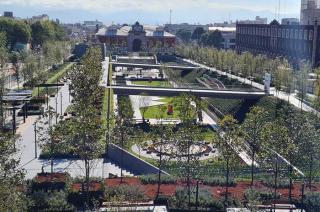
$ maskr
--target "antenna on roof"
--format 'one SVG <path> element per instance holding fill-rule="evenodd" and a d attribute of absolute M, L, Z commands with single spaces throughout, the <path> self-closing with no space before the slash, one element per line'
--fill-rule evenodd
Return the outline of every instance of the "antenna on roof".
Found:
<path fill-rule="evenodd" d="M 278 3 L 278 20 L 280 23 L 280 14 L 281 4 L 281 0 L 279 0 Z"/>

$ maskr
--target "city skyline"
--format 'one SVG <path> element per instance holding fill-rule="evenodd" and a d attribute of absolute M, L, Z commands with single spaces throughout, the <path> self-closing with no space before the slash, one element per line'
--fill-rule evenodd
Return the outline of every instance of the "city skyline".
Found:
<path fill-rule="evenodd" d="M 172 18 L 172 23 L 199 23 L 203 24 L 233 20 L 254 19 L 256 16 L 267 17 L 269 21 L 278 17 L 278 0 L 262 0 L 258 1 L 248 0 L 244 0 L 240 2 L 235 0 L 227 0 L 222 2 L 217 0 L 201 0 L 197 1 L 191 0 L 184 1 L 183 5 L 177 0 L 166 0 L 160 1 L 154 0 L 150 1 L 142 0 L 132 1 L 122 0 L 118 1 L 84 0 L 70 0 L 66 1 L 58 0 L 57 1 L 47 0 L 42 1 L 38 0 L 0 0 L 1 14 L 4 11 L 13 11 L 15 16 L 25 18 L 45 13 L 49 15 L 51 19 L 59 18 L 62 22 L 67 23 L 81 22 L 85 20 L 93 20 L 97 19 L 106 24 L 117 23 L 132 23 L 138 21 L 148 24 L 164 24 L 169 22 L 169 10 L 173 9 Z M 282 0 L 280 4 L 280 19 L 286 17 L 293 17 L 298 18 L 300 11 L 300 0 L 288 1 L 290 0 Z M 194 15 L 188 15 L 192 12 Z"/>

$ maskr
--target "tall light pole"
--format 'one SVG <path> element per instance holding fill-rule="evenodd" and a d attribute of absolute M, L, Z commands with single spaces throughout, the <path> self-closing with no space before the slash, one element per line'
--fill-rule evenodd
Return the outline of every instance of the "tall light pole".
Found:
<path fill-rule="evenodd" d="M 62 104 L 62 100 L 63 96 L 62 97 L 62 92 L 61 90 L 60 97 L 60 111 L 61 117 L 63 112 Z"/>
<path fill-rule="evenodd" d="M 35 149 L 35 158 L 37 158 L 37 120 L 34 124 L 34 144 L 35 146 L 34 145 Z"/>

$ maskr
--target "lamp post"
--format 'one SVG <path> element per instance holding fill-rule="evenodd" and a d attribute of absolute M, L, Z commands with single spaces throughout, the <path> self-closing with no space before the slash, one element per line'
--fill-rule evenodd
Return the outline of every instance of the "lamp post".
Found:
<path fill-rule="evenodd" d="M 34 144 L 35 146 L 34 145 L 35 149 L 35 158 L 37 158 L 37 122 L 35 122 L 34 125 Z"/>
<path fill-rule="evenodd" d="M 60 94 L 60 111 L 61 117 L 63 112 L 62 104 L 62 100 L 63 96 L 62 95 L 62 91 Z"/>

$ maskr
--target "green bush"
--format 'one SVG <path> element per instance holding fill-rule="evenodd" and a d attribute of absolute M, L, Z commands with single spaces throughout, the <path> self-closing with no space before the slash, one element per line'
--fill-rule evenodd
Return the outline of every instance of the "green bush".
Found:
<path fill-rule="evenodd" d="M 122 201 L 134 202 L 141 201 L 147 201 L 148 199 L 143 190 L 138 186 L 124 185 L 119 185 L 121 186 L 114 187 L 110 187 L 106 188 L 105 193 L 105 197 L 107 201 L 114 202 L 119 200 Z"/>
<path fill-rule="evenodd" d="M 222 202 L 213 198 L 212 194 L 208 190 L 204 189 L 199 189 L 198 198 L 198 208 L 203 209 L 208 209 L 211 211 L 223 211 L 224 207 Z M 188 192 L 186 188 L 178 188 L 175 193 L 175 195 L 172 199 L 170 206 L 176 209 L 184 209 L 188 208 Z M 196 196 L 195 192 L 192 192 L 190 197 L 191 201 L 191 207 L 196 207 Z"/>
<path fill-rule="evenodd" d="M 288 179 L 277 179 L 277 188 L 282 189 L 286 189 L 290 187 L 290 183 Z M 275 188 L 275 185 L 274 178 L 270 177 L 266 177 L 262 179 L 262 183 L 266 186 L 268 187 Z"/>
<path fill-rule="evenodd" d="M 266 190 L 252 189 L 248 189 L 245 191 L 245 195 L 246 199 L 253 198 L 257 200 L 266 201 L 275 199 L 274 198 L 274 192 Z M 278 192 L 276 195 L 276 199 L 278 199 L 280 198 L 280 194 Z"/>
<path fill-rule="evenodd" d="M 157 184 L 158 182 L 158 175 L 143 175 L 145 176 L 140 176 L 141 183 L 144 184 Z M 176 182 L 177 181 L 175 177 L 167 175 L 162 174 L 161 177 L 161 183 L 164 184 L 175 184 Z"/>
<path fill-rule="evenodd" d="M 204 182 L 203 180 L 204 185 L 215 186 L 226 186 L 226 179 L 221 177 L 208 177 L 204 178 Z M 229 186 L 236 186 L 237 183 L 236 182 L 234 179 L 229 179 L 228 187 Z"/>
<path fill-rule="evenodd" d="M 30 197 L 31 203 L 31 210 L 34 211 L 72 211 L 74 210 L 73 206 L 68 203 L 67 199 L 67 195 L 66 193 L 62 191 L 58 192 L 52 192 L 36 191 L 38 192 L 33 192 Z"/>
<path fill-rule="evenodd" d="M 309 192 L 311 193 L 306 193 L 305 200 L 305 206 L 308 212 L 316 212 L 320 211 L 320 193 L 318 192 Z"/>

